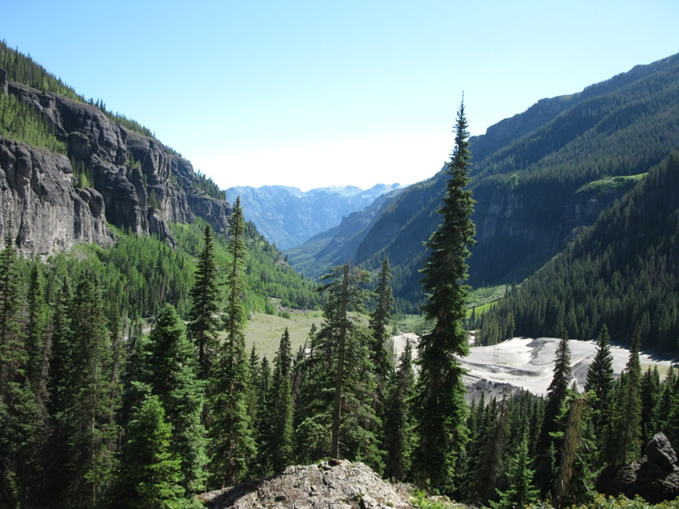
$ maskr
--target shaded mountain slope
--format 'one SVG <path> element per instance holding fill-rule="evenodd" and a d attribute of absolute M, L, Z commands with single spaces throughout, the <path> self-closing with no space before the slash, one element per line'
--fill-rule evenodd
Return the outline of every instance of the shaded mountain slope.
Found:
<path fill-rule="evenodd" d="M 485 135 L 472 138 L 472 189 L 477 202 L 473 219 L 477 226 L 477 241 L 470 259 L 470 284 L 478 286 L 521 281 L 558 253 L 573 238 L 634 185 L 634 178 L 660 162 L 679 144 L 679 55 L 644 66 L 638 66 L 605 82 L 588 87 L 578 94 L 542 100 L 523 113 L 490 127 Z M 422 300 L 418 271 L 426 251 L 422 246 L 438 224 L 437 210 L 445 187 L 444 175 L 440 173 L 430 180 L 407 188 L 366 227 L 362 243 L 348 254 L 367 269 L 376 269 L 383 255 L 389 255 L 394 277 L 394 293 L 401 309 L 413 311 Z M 306 264 L 305 273 L 315 278 L 327 269 L 320 264 Z"/>
<path fill-rule="evenodd" d="M 594 338 L 605 323 L 608 327 L 612 338 L 620 342 L 629 342 L 636 323 L 640 325 L 644 347 L 675 351 L 679 350 L 679 315 L 676 308 L 679 298 L 679 153 L 674 153 L 665 162 L 654 168 L 630 192 L 600 215 L 599 219 L 562 253 L 544 267 L 483 317 L 483 343 L 492 343 L 507 337 L 512 329 L 516 334 L 551 334 L 566 327 L 570 336 Z"/>

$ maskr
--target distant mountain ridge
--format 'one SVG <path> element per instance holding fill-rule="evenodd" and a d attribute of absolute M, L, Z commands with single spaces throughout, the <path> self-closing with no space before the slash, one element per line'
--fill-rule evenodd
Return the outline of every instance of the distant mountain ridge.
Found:
<path fill-rule="evenodd" d="M 476 287 L 523 281 L 563 249 L 586 227 L 592 225 L 600 213 L 633 188 L 637 179 L 679 147 L 679 54 L 650 64 L 637 66 L 604 82 L 589 86 L 579 93 L 541 100 L 524 112 L 489 127 L 485 135 L 471 137 L 472 165 L 470 186 L 477 202 L 473 219 L 477 227 L 476 243 L 469 261 L 469 282 Z M 383 206 L 379 214 L 369 213 L 365 221 L 354 221 L 356 231 L 343 231 L 333 238 L 325 238 L 323 244 L 307 244 L 288 251 L 290 264 L 311 278 L 325 273 L 327 260 L 344 261 L 348 257 L 368 270 L 376 270 L 384 256 L 388 256 L 392 265 L 394 293 L 400 310 L 415 311 L 423 300 L 419 272 L 426 254 L 424 244 L 439 223 L 438 211 L 445 189 L 446 174 L 440 172 L 429 180 L 410 186 Z"/>
<path fill-rule="evenodd" d="M 318 233 L 326 231 L 339 225 L 345 216 L 371 205 L 378 197 L 399 189 L 400 184 L 378 184 L 366 190 L 353 186 L 339 186 L 316 188 L 305 192 L 295 187 L 272 185 L 258 187 L 242 186 L 232 187 L 226 190 L 227 197 L 232 201 L 240 197 L 246 219 L 252 222 L 262 235 L 281 249 L 288 249 L 302 244 Z"/>

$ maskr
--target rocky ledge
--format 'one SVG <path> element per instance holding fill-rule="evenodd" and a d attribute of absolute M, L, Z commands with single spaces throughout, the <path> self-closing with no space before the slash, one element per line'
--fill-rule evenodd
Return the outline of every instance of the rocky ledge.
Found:
<path fill-rule="evenodd" d="M 191 223 L 197 215 L 205 219 L 218 234 L 227 231 L 231 210 L 225 199 L 208 196 L 203 188 L 201 177 L 194 170 L 190 162 L 152 137 L 129 130 L 95 106 L 15 83 L 0 83 L 0 94 L 9 94 L 32 107 L 52 128 L 57 139 L 64 143 L 66 155 L 40 149 L 12 140 L 0 137 L 0 248 L 2 246 L 7 226 L 12 223 L 12 234 L 20 251 L 48 255 L 79 242 L 109 244 L 114 240 L 107 223 L 138 235 L 155 235 L 173 244 L 169 223 Z"/>
<path fill-rule="evenodd" d="M 406 485 L 393 485 L 381 479 L 372 469 L 360 462 L 340 461 L 331 461 L 315 465 L 287 467 L 283 472 L 254 482 L 204 494 L 200 498 L 204 504 L 212 509 L 220 509 L 230 507 L 243 509 L 248 508 L 295 508 L 299 509 L 352 508 L 368 509 L 387 508 L 395 509 L 404 508 L 413 508 Z"/>

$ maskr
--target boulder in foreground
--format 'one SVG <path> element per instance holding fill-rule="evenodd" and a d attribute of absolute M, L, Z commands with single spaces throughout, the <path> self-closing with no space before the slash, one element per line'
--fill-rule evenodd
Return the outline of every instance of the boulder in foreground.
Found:
<path fill-rule="evenodd" d="M 289 466 L 281 473 L 256 481 L 204 494 L 199 497 L 210 509 L 219 509 L 230 507 L 243 509 L 250 508 L 279 508 L 316 509 L 332 507 L 336 509 L 347 508 L 373 509 L 382 508 L 400 509 L 413 508 L 408 491 L 404 485 L 393 485 L 383 480 L 371 469 L 363 463 L 346 461 L 339 462 L 333 461 L 316 465 L 298 466 Z"/>

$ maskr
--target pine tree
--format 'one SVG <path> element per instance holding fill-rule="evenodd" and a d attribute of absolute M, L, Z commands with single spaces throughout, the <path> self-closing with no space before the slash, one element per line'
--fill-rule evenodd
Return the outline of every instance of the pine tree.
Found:
<path fill-rule="evenodd" d="M 517 451 L 509 466 L 508 475 L 508 481 L 509 489 L 503 492 L 498 490 L 500 500 L 496 503 L 491 502 L 492 509 L 505 509 L 522 508 L 535 501 L 539 490 L 535 489 L 533 483 L 533 478 L 534 472 L 530 468 L 530 458 L 528 454 L 528 433 L 524 432 L 523 438 Z"/>
<path fill-rule="evenodd" d="M 231 257 L 227 275 L 226 316 L 225 320 L 227 336 L 221 347 L 218 357 L 218 363 L 213 370 L 210 391 L 212 469 L 218 486 L 231 485 L 247 476 L 247 469 L 256 453 L 256 446 L 248 409 L 249 367 L 245 351 L 244 322 L 245 318 L 244 299 L 245 292 L 244 273 L 246 249 L 244 236 L 245 232 L 245 224 L 239 198 L 237 198 L 232 211 L 228 251 Z"/>
<path fill-rule="evenodd" d="M 123 452 L 123 458 L 119 484 L 116 494 L 116 505 L 143 509 L 179 507 L 183 506 L 184 490 L 181 484 L 182 476 L 179 457 L 171 451 L 172 426 L 167 420 L 160 398 L 156 395 L 147 394 L 132 415 Z"/>
<path fill-rule="evenodd" d="M 22 290 L 22 282 L 19 270 L 19 258 L 12 239 L 10 223 L 5 238 L 5 247 L 0 253 L 0 500 L 6 500 L 7 506 L 29 506 L 40 502 L 36 499 L 37 485 L 40 481 L 41 462 L 40 453 L 43 447 L 44 431 L 44 408 L 40 406 L 29 374 L 41 372 L 42 358 L 31 359 L 26 348 L 26 336 L 23 324 L 22 309 L 25 303 Z M 32 366 L 31 361 L 37 362 L 39 366 Z"/>
<path fill-rule="evenodd" d="M 392 381 L 389 389 L 385 407 L 386 411 L 384 422 L 384 446 L 386 453 L 384 474 L 386 478 L 398 481 L 404 481 L 410 473 L 411 456 L 414 445 L 414 423 L 412 411 L 412 399 L 414 395 L 415 380 L 412 363 L 412 350 L 410 342 L 406 342 L 404 350 L 400 357 L 398 370 Z"/>
<path fill-rule="evenodd" d="M 168 303 L 158 317 L 150 335 L 146 359 L 147 382 L 153 394 L 158 396 L 166 415 L 166 419 L 172 427 L 172 438 L 169 451 L 180 459 L 181 484 L 187 493 L 195 493 L 204 488 L 204 478 L 203 468 L 207 461 L 205 449 L 206 445 L 205 430 L 200 418 L 204 402 L 204 385 L 198 378 L 193 346 L 185 334 L 185 328 L 174 308 Z"/>
<path fill-rule="evenodd" d="M 323 287 L 328 299 L 324 309 L 324 321 L 317 335 L 311 338 L 310 353 L 303 363 L 303 373 L 297 407 L 295 423 L 296 442 L 300 444 L 297 461 L 314 461 L 324 456 L 343 457 L 365 462 L 378 471 L 381 467 L 381 454 L 379 450 L 377 434 L 381 424 L 375 413 L 374 402 L 376 387 L 370 364 L 370 332 L 356 315 L 349 313 L 362 311 L 367 295 L 363 286 L 369 277 L 366 272 L 351 266 L 349 260 L 345 265 L 333 267 L 322 279 L 325 283 Z"/>
<path fill-rule="evenodd" d="M 474 201 L 470 191 L 465 188 L 470 180 L 468 176 L 470 158 L 468 126 L 463 102 L 458 112 L 455 134 L 455 145 L 451 160 L 446 167 L 449 178 L 442 207 L 439 211 L 443 221 L 427 243 L 429 254 L 424 270 L 423 287 L 428 299 L 423 309 L 426 317 L 434 322 L 433 329 L 422 336 L 420 343 L 420 374 L 418 386 L 418 420 L 419 442 L 416 454 L 417 481 L 422 486 L 429 484 L 433 488 L 447 492 L 451 491 L 456 474 L 455 466 L 466 440 L 465 422 L 468 410 L 464 400 L 463 369 L 454 355 L 465 356 L 468 352 L 468 337 L 464 327 L 466 315 L 465 306 L 469 288 L 463 283 L 467 276 L 467 260 L 476 228 L 471 220 Z"/>
<path fill-rule="evenodd" d="M 373 335 L 373 343 L 371 349 L 371 361 L 373 365 L 377 380 L 380 402 L 383 400 L 385 388 L 388 378 L 392 371 L 391 359 L 387 355 L 387 351 L 385 347 L 385 342 L 389 333 L 388 328 L 391 317 L 391 312 L 394 302 L 391 285 L 391 270 L 388 257 L 385 257 L 382 263 L 376 290 L 376 306 L 374 311 L 371 315 L 369 325 Z"/>
<path fill-rule="evenodd" d="M 494 397 L 486 409 L 485 427 L 481 430 L 481 440 L 476 468 L 473 473 L 476 480 L 474 500 L 481 503 L 487 503 L 496 493 L 496 488 L 503 469 L 503 452 L 508 432 L 507 426 L 506 407 L 504 403 L 499 405 Z"/>
<path fill-rule="evenodd" d="M 580 438 L 581 429 L 587 402 L 586 396 L 581 396 L 573 391 L 565 405 L 565 423 L 562 434 L 562 443 L 558 476 L 556 484 L 555 497 L 555 507 L 559 509 L 565 505 L 565 501 L 572 498 L 573 485 L 572 480 L 574 476 L 576 460 Z"/>
<path fill-rule="evenodd" d="M 44 361 L 44 345 L 43 328 L 44 330 L 42 291 L 40 283 L 40 275 L 38 263 L 34 262 L 31 267 L 29 282 L 26 299 L 27 305 L 27 311 L 26 336 L 25 346 L 27 355 L 27 365 L 26 374 L 33 390 L 41 406 L 45 398 Z"/>
<path fill-rule="evenodd" d="M 111 346 L 105 324 L 98 278 L 86 270 L 81 277 L 73 297 L 70 312 L 72 343 L 70 347 L 63 401 L 65 409 L 60 417 L 60 427 L 66 433 L 67 453 L 64 466 L 69 470 L 68 505 L 83 507 L 95 507 L 100 503 L 112 483 L 116 466 L 115 447 L 118 431 L 114 418 L 119 403 L 113 399 L 112 361 Z"/>
<path fill-rule="evenodd" d="M 562 337 L 556 351 L 552 380 L 548 388 L 543 420 L 538 441 L 537 450 L 541 452 L 536 460 L 536 466 L 541 494 L 545 495 L 553 488 L 556 481 L 556 474 L 554 462 L 555 458 L 551 457 L 553 451 L 559 451 L 561 443 L 553 435 L 563 430 L 559 420 L 568 391 L 571 374 L 570 347 L 569 349 L 567 331 L 563 330 Z"/>
<path fill-rule="evenodd" d="M 647 444 L 656 432 L 657 427 L 654 412 L 660 397 L 661 392 L 660 387 L 661 387 L 660 376 L 657 365 L 654 365 L 652 369 L 648 368 L 643 374 L 641 382 L 641 394 L 642 412 L 641 416 L 642 430 L 642 444 Z"/>
<path fill-rule="evenodd" d="M 322 289 L 328 294 L 328 301 L 324 308 L 324 322 L 318 334 L 320 351 L 325 349 L 332 361 L 335 384 L 332 418 L 332 438 L 330 456 L 336 458 L 341 457 L 340 442 L 347 447 L 345 452 L 354 457 L 358 451 L 349 452 L 359 445 L 359 436 L 366 432 L 362 446 L 376 446 L 375 436 L 367 437 L 375 431 L 360 425 L 356 417 L 361 413 L 367 413 L 362 417 L 363 423 L 374 419 L 374 411 L 364 405 L 368 403 L 359 387 L 350 385 L 357 383 L 354 377 L 359 368 L 364 374 L 364 388 L 374 384 L 374 378 L 367 378 L 366 360 L 362 354 L 367 350 L 367 332 L 357 321 L 350 318 L 349 311 L 362 312 L 367 295 L 361 284 L 368 280 L 368 274 L 353 266 L 348 260 L 344 265 L 335 267 L 321 279 L 326 283 Z M 343 414 L 347 407 L 351 408 L 353 402 L 353 413 Z M 349 424 L 353 421 L 359 427 L 354 427 Z M 354 440 L 354 448 L 349 442 Z"/>
<path fill-rule="evenodd" d="M 620 386 L 620 394 L 612 421 L 614 432 L 618 446 L 614 462 L 615 466 L 624 465 L 639 458 L 641 454 L 641 410 L 641 369 L 639 355 L 641 338 L 640 327 L 637 323 L 634 333 L 628 361 L 625 370 L 625 375 Z"/>
<path fill-rule="evenodd" d="M 592 403 L 594 429 L 597 434 L 603 429 L 607 409 L 610 403 L 611 393 L 614 381 L 613 358 L 610 350 L 608 330 L 605 324 L 599 334 L 596 354 L 588 369 L 586 381 L 584 388 L 585 392 L 593 391 L 596 396 Z"/>
<path fill-rule="evenodd" d="M 217 348 L 217 318 L 219 298 L 219 284 L 218 284 L 212 235 L 210 226 L 206 224 L 204 232 L 204 245 L 198 260 L 198 264 L 195 275 L 195 282 L 190 294 L 192 305 L 190 310 L 188 331 L 191 338 L 196 346 L 199 370 L 199 378 L 205 380 L 209 379 L 212 364 Z"/>
<path fill-rule="evenodd" d="M 58 292 L 51 319 L 50 352 L 47 384 L 48 402 L 47 400 L 49 431 L 47 450 L 45 455 L 47 491 L 50 495 L 54 507 L 61 507 L 65 505 L 66 489 L 68 482 L 67 470 L 63 467 L 63 460 L 69 454 L 66 442 L 68 430 L 63 417 L 68 405 L 68 389 L 70 365 L 72 357 L 72 334 L 69 311 L 71 307 L 71 291 L 68 278 L 64 278 Z"/>
<path fill-rule="evenodd" d="M 292 453 L 292 422 L 293 416 L 291 382 L 291 349 L 289 333 L 287 327 L 281 338 L 279 347 L 275 360 L 275 366 L 271 390 L 271 407 L 272 419 L 270 431 L 269 446 L 271 457 L 271 462 L 274 472 L 282 471 L 291 461 Z"/>
<path fill-rule="evenodd" d="M 295 400 L 294 422 L 295 450 L 296 463 L 306 464 L 328 455 L 331 447 L 331 436 L 330 431 L 332 420 L 332 407 L 334 400 L 334 371 L 331 344 L 326 348 L 325 341 L 320 338 L 317 330 L 313 324 L 309 334 L 309 343 L 308 354 L 303 351 L 303 356 L 296 368 L 296 375 L 299 382 L 298 394 Z"/>

